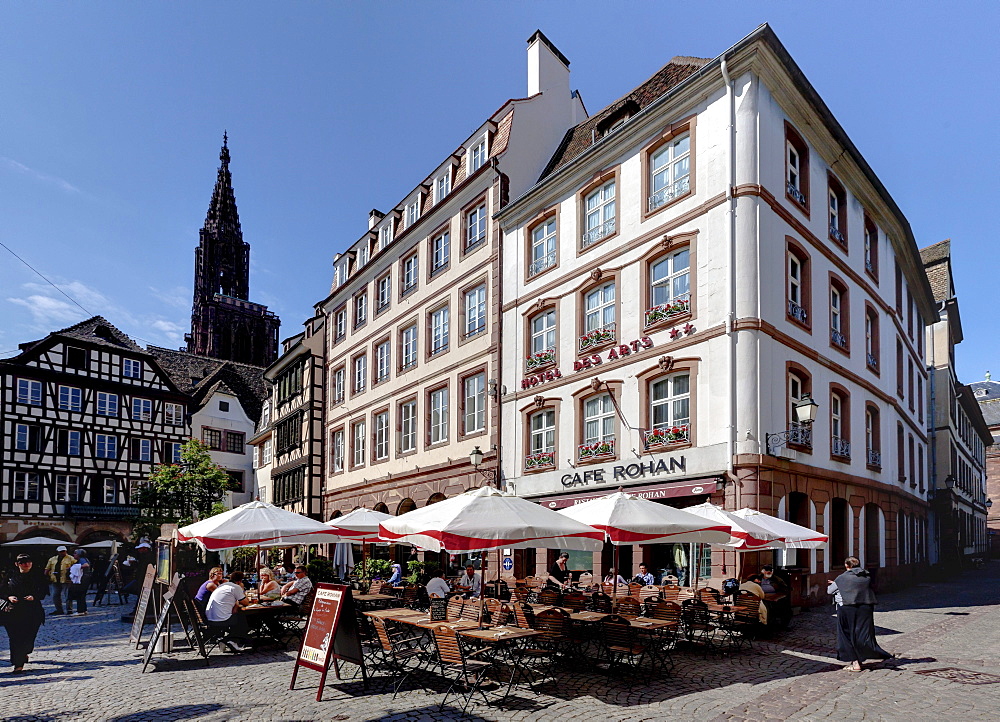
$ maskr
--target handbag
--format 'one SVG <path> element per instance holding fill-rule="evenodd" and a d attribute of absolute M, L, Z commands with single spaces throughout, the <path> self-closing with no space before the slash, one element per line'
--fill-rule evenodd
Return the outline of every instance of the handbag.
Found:
<path fill-rule="evenodd" d="M 14 605 L 6 598 L 0 598 L 0 614 L 7 613 L 12 611 Z"/>

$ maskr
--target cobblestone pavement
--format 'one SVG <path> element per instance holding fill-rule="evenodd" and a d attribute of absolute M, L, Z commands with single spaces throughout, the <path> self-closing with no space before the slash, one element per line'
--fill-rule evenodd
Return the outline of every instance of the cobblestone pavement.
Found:
<path fill-rule="evenodd" d="M 605 675 L 563 672 L 556 682 L 539 684 L 537 693 L 517 690 L 503 708 L 475 705 L 469 710 L 475 720 L 656 720 L 681 718 L 711 722 L 729 720 L 898 720 L 993 719 L 1000 706 L 1000 683 L 970 684 L 915 672 L 948 668 L 1000 675 L 994 652 L 1000 648 L 1000 562 L 992 562 L 985 571 L 969 572 L 944 584 L 922 584 L 901 593 L 883 595 L 876 619 L 881 645 L 900 656 L 857 675 L 846 671 L 833 655 L 834 629 L 829 607 L 796 616 L 792 629 L 777 641 L 757 641 L 753 649 L 728 658 L 707 657 L 691 651 L 676 651 L 674 673 L 665 679 L 609 680 Z M 16 722 L 31 720 L 107 720 L 118 722 L 148 720 L 430 720 L 459 718 L 461 709 L 449 706 L 439 713 L 440 692 L 427 692 L 408 682 L 393 701 L 382 685 L 367 695 L 358 682 L 329 682 L 322 703 L 314 701 L 319 674 L 302 669 L 296 690 L 288 691 L 293 652 L 260 651 L 238 655 L 214 653 L 209 664 L 187 652 L 161 657 L 142 675 L 140 655 L 127 641 L 128 627 L 119 621 L 120 606 L 93 608 L 87 617 L 51 617 L 42 629 L 26 675 L 0 674 L 0 718 Z"/>

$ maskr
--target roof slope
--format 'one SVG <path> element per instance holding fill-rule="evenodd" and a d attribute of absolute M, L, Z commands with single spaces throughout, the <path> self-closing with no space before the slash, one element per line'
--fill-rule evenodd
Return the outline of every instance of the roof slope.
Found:
<path fill-rule="evenodd" d="M 709 59 L 678 56 L 673 58 L 649 79 L 593 116 L 567 131 L 565 137 L 543 172 L 540 180 L 545 178 L 573 160 L 597 142 L 605 123 L 623 111 L 630 116 L 640 111 L 708 63 Z"/>
<path fill-rule="evenodd" d="M 29 351 L 50 340 L 54 340 L 58 338 L 67 338 L 95 345 L 130 351 L 137 354 L 146 355 L 146 351 L 102 316 L 97 315 L 77 324 L 48 334 L 45 338 L 20 344 L 19 348 L 22 354 Z M 11 361 L 16 360 L 15 356 Z"/>
<path fill-rule="evenodd" d="M 264 367 L 211 358 L 154 346 L 150 346 L 149 351 L 157 360 L 181 391 L 191 396 L 199 407 L 203 406 L 217 390 L 237 397 L 249 418 L 256 424 L 260 417 L 263 402 L 268 392 L 263 376 Z"/>

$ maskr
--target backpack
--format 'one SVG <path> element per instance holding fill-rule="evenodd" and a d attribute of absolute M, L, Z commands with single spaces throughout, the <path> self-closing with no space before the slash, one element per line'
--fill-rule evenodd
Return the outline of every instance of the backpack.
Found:
<path fill-rule="evenodd" d="M 721 588 L 722 594 L 725 596 L 731 596 L 737 594 L 740 588 L 740 584 L 738 580 L 734 578 L 723 580 Z"/>

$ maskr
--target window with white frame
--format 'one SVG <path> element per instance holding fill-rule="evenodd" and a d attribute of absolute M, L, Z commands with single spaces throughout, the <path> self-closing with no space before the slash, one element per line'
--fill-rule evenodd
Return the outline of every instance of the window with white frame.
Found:
<path fill-rule="evenodd" d="M 80 477 L 76 475 L 71 475 L 57 474 L 55 477 L 55 502 L 75 502 L 79 501 Z"/>
<path fill-rule="evenodd" d="M 555 449 L 555 409 L 544 409 L 532 414 L 530 418 L 530 454 L 554 453 Z"/>
<path fill-rule="evenodd" d="M 690 133 L 684 133 L 661 146 L 651 157 L 650 168 L 650 184 L 651 194 L 648 200 L 648 209 L 651 211 L 690 191 Z"/>
<path fill-rule="evenodd" d="M 180 404 L 168 402 L 164 404 L 164 423 L 168 425 L 173 425 L 175 426 L 184 424 L 184 412 L 183 405 Z"/>
<path fill-rule="evenodd" d="M 359 393 L 365 390 L 367 379 L 367 356 L 363 354 L 354 358 L 354 384 L 353 393 Z"/>
<path fill-rule="evenodd" d="M 263 463 L 268 466 L 271 463 L 272 459 L 273 448 L 272 439 L 266 439 L 263 445 Z"/>
<path fill-rule="evenodd" d="M 464 293 L 465 307 L 465 336 L 470 337 L 484 331 L 486 327 L 486 285 L 482 284 Z"/>
<path fill-rule="evenodd" d="M 831 394 L 831 408 L 830 412 L 831 428 L 831 434 L 835 439 L 843 439 L 843 403 L 840 394 L 835 392 Z"/>
<path fill-rule="evenodd" d="M 802 306 L 802 263 L 795 254 L 788 253 L 788 297 L 790 302 L 795 304 L 800 307 Z"/>
<path fill-rule="evenodd" d="M 584 231 L 581 244 L 584 248 L 615 232 L 616 224 L 616 182 L 612 179 L 587 195 L 585 201 L 585 208 Z"/>
<path fill-rule="evenodd" d="M 431 275 L 435 273 L 449 265 L 450 257 L 450 233 L 446 231 L 432 238 L 431 245 Z"/>
<path fill-rule="evenodd" d="M 38 473 L 24 472 L 15 472 L 13 475 L 13 499 L 20 501 L 40 501 L 40 481 Z"/>
<path fill-rule="evenodd" d="M 448 440 L 448 426 L 449 412 L 448 391 L 447 387 L 431 391 L 430 398 L 430 443 L 433 444 Z"/>
<path fill-rule="evenodd" d="M 802 185 L 802 159 L 800 151 L 789 138 L 786 142 L 786 189 L 800 202 L 804 202 L 804 197 Z"/>
<path fill-rule="evenodd" d="M 449 169 L 435 180 L 435 203 L 439 203 L 451 192 L 451 173 Z"/>
<path fill-rule="evenodd" d="M 386 411 L 375 415 L 373 420 L 374 426 L 374 459 L 381 460 L 388 458 L 389 450 L 389 413 Z"/>
<path fill-rule="evenodd" d="M 610 393 L 604 393 L 586 400 L 584 404 L 584 444 L 613 441 L 615 437 L 615 411 Z"/>
<path fill-rule="evenodd" d="M 79 388 L 60 385 L 59 390 L 59 407 L 61 410 L 82 411 L 82 390 Z"/>
<path fill-rule="evenodd" d="M 413 254 L 404 261 L 403 266 L 402 293 L 405 294 L 415 289 L 418 283 L 418 254 Z"/>
<path fill-rule="evenodd" d="M 487 144 L 485 136 L 481 141 L 469 150 L 468 173 L 470 176 L 483 166 L 486 160 L 487 154 Z"/>
<path fill-rule="evenodd" d="M 417 357 L 417 348 L 418 338 L 417 327 L 415 324 L 403 330 L 401 337 L 401 357 L 400 361 L 402 369 L 407 369 L 416 365 Z"/>
<path fill-rule="evenodd" d="M 132 460 L 147 462 L 152 460 L 152 442 L 148 439 L 132 439 Z"/>
<path fill-rule="evenodd" d="M 366 456 L 366 424 L 364 419 L 355 423 L 352 427 L 352 466 L 360 466 L 365 464 Z"/>
<path fill-rule="evenodd" d="M 97 415 L 116 417 L 118 414 L 118 395 L 104 392 L 97 392 Z"/>
<path fill-rule="evenodd" d="M 379 250 L 386 248 L 391 242 L 393 238 L 392 220 L 391 219 L 379 229 Z"/>
<path fill-rule="evenodd" d="M 354 300 L 355 313 L 354 318 L 354 325 L 356 329 L 367 322 L 367 293 L 360 293 Z"/>
<path fill-rule="evenodd" d="M 112 477 L 106 477 L 102 479 L 103 501 L 106 504 L 114 504 L 118 503 L 118 489 L 117 480 Z"/>
<path fill-rule="evenodd" d="M 17 384 L 17 403 L 38 406 L 42 405 L 42 384 L 40 381 L 25 379 L 18 379 Z"/>
<path fill-rule="evenodd" d="M 370 256 L 370 250 L 367 239 L 358 249 L 357 256 L 357 267 L 360 269 L 368 263 Z"/>
<path fill-rule="evenodd" d="M 866 217 L 864 225 L 864 261 L 866 270 L 870 273 L 874 274 L 877 270 L 877 253 L 878 231 L 876 226 Z"/>
<path fill-rule="evenodd" d="M 836 188 L 831 185 L 828 189 L 828 213 L 829 231 L 831 236 L 843 238 L 843 231 L 840 220 L 841 214 L 841 198 Z"/>
<path fill-rule="evenodd" d="M 376 372 L 375 383 L 380 383 L 388 379 L 390 374 L 391 353 L 390 352 L 390 343 L 388 340 L 379 344 L 376 348 Z"/>
<path fill-rule="evenodd" d="M 588 332 L 604 328 L 614 328 L 616 319 L 615 296 L 615 282 L 609 282 L 594 289 L 585 295 L 585 330 Z"/>
<path fill-rule="evenodd" d="M 841 333 L 842 325 L 841 308 L 842 302 L 842 298 L 840 290 L 834 286 L 831 286 L 830 293 L 830 301 L 831 329 L 837 333 Z"/>
<path fill-rule="evenodd" d="M 419 199 L 415 199 L 414 201 L 406 205 L 405 211 L 406 227 L 409 227 L 415 224 L 419 218 Z"/>
<path fill-rule="evenodd" d="M 334 404 L 338 404 L 343 403 L 345 396 L 345 369 L 342 366 L 334 371 L 331 377 L 331 397 Z"/>
<path fill-rule="evenodd" d="M 140 421 L 152 421 L 152 401 L 148 399 L 137 398 L 133 398 L 132 403 L 132 419 Z"/>
<path fill-rule="evenodd" d="M 487 213 L 486 204 L 484 202 L 466 214 L 466 250 L 473 248 L 486 240 L 487 222 Z"/>
<path fill-rule="evenodd" d="M 335 340 L 340 340 L 346 335 L 347 319 L 347 310 L 344 307 L 335 313 L 334 322 L 335 336 Z"/>
<path fill-rule="evenodd" d="M 690 423 L 690 374 L 682 373 L 660 379 L 652 383 L 650 389 L 650 414 L 653 430 L 660 433 L 652 435 L 658 440 L 666 434 L 666 441 L 679 441 L 688 439 Z"/>
<path fill-rule="evenodd" d="M 417 405 L 416 401 L 409 401 L 400 405 L 400 451 L 403 453 L 411 452 L 416 450 L 417 418 Z"/>
<path fill-rule="evenodd" d="M 646 324 L 667 319 L 690 311 L 690 249 L 684 248 L 663 258 L 652 265 L 650 276 L 650 293 L 651 307 L 646 315 Z"/>
<path fill-rule="evenodd" d="M 463 396 L 464 400 L 463 417 L 464 434 L 469 434 L 486 430 L 486 413 L 485 374 L 480 373 L 463 379 Z"/>
<path fill-rule="evenodd" d="M 142 362 L 137 360 L 129 359 L 123 359 L 123 376 L 130 378 L 134 378 L 138 379 L 142 378 Z"/>
<path fill-rule="evenodd" d="M 117 459 L 117 436 L 102 434 L 96 434 L 96 458 Z"/>
<path fill-rule="evenodd" d="M 557 252 L 556 219 L 553 217 L 542 222 L 533 228 L 531 232 L 531 258 L 528 273 L 529 278 L 555 265 L 557 258 Z"/>
<path fill-rule="evenodd" d="M 377 312 L 380 312 L 389 307 L 391 302 L 392 292 L 391 275 L 387 274 L 378 280 L 377 289 Z"/>
<path fill-rule="evenodd" d="M 530 317 L 530 345 L 532 355 L 556 349 L 556 313 L 553 308 Z"/>
<path fill-rule="evenodd" d="M 342 429 L 333 432 L 331 445 L 332 453 L 332 468 L 335 473 L 340 472 L 344 470 L 345 452 L 345 433 Z"/>
<path fill-rule="evenodd" d="M 65 429 L 59 429 L 57 435 L 56 443 L 57 449 L 57 453 L 75 456 L 81 455 L 81 433 L 79 430 Z"/>
<path fill-rule="evenodd" d="M 36 425 L 30 424 L 15 424 L 15 450 L 22 451 L 36 452 L 41 450 L 40 440 L 41 440 L 40 428 Z"/>
<path fill-rule="evenodd" d="M 448 349 L 449 343 L 449 306 L 444 306 L 437 309 L 431 313 L 431 355 L 439 353 Z"/>

